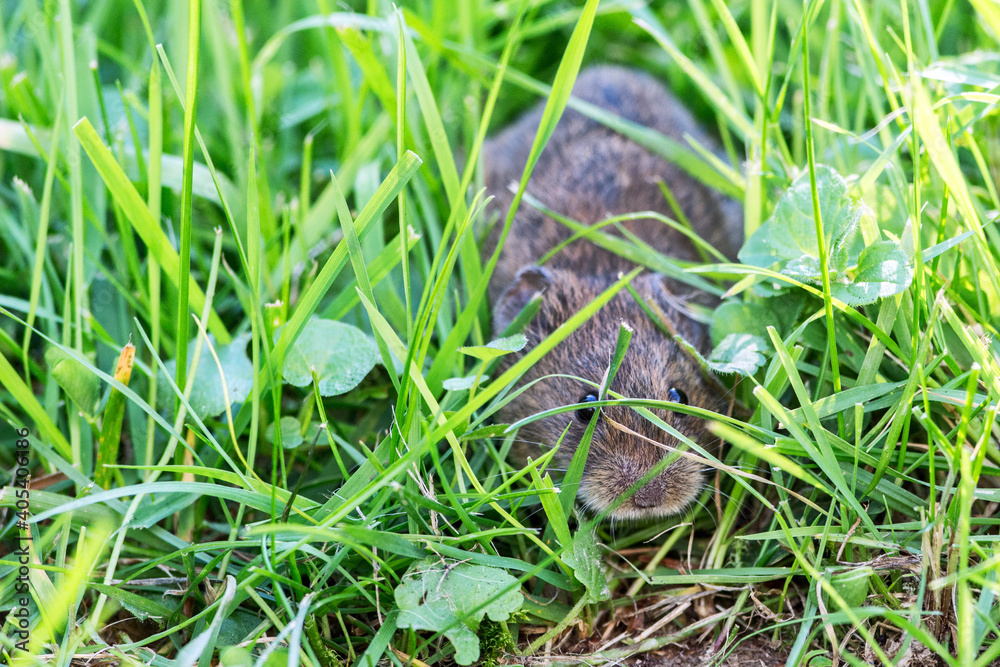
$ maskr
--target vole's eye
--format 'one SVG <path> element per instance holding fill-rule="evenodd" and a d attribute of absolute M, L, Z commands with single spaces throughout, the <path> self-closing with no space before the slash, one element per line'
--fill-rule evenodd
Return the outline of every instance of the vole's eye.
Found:
<path fill-rule="evenodd" d="M 584 422 L 589 422 L 593 416 L 595 409 L 593 408 L 581 408 L 576 411 L 577 418 Z M 578 403 L 589 403 L 597 401 L 598 397 L 593 394 L 587 394 L 579 399 Z"/>
<path fill-rule="evenodd" d="M 686 394 L 683 390 L 675 388 L 670 388 L 668 392 L 668 400 L 675 403 L 685 404 L 685 405 L 689 403 L 688 398 Z"/>

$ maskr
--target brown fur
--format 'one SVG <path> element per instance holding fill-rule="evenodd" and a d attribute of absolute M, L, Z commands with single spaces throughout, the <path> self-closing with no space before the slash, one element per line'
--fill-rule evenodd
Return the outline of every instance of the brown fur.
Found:
<path fill-rule="evenodd" d="M 659 179 L 667 183 L 699 234 L 729 256 L 734 255 L 742 236 L 738 208 L 672 165 L 603 125 L 568 109 L 541 155 L 527 190 L 555 211 L 589 225 L 618 214 L 650 210 L 674 217 L 658 186 Z M 535 294 L 542 293 L 542 307 L 525 332 L 529 344 L 520 354 L 504 357 L 503 371 L 616 280 L 619 273 L 633 269 L 633 264 L 584 240 L 575 241 L 540 268 L 531 265 L 573 232 L 524 203 L 518 210 L 490 285 L 495 332 L 500 333 Z M 667 400 L 671 387 L 685 392 L 691 404 L 714 410 L 719 402 L 714 389 L 704 379 L 697 364 L 653 323 L 628 292 L 622 292 L 526 373 L 519 385 L 555 374 L 570 374 L 599 384 L 609 364 L 622 321 L 634 328 L 630 347 L 610 389 L 627 397 Z M 603 409 L 592 443 L 578 497 L 589 509 L 603 510 L 679 443 L 630 408 L 612 407 Z M 689 133 L 705 146 L 712 145 L 683 106 L 649 76 L 617 67 L 595 67 L 580 74 L 572 95 L 678 140 Z M 487 186 L 502 220 L 513 198 L 507 185 L 520 179 L 542 112 L 539 106 L 484 146 Z M 621 519 L 659 516 L 681 512 L 701 488 L 701 466 L 682 456 L 620 506 L 613 516 Z M 550 408 L 577 403 L 595 388 L 564 376 L 540 380 L 500 410 L 498 418 L 510 423 Z M 587 424 L 573 412 L 522 426 L 515 455 L 520 458 L 555 444 L 568 423 L 571 427 L 556 457 L 562 468 L 569 463 Z M 646 273 L 632 283 L 639 294 L 657 304 L 672 325 L 685 339 L 704 350 L 707 343 L 705 328 L 685 314 L 679 296 L 672 294 L 662 276 Z M 626 228 L 664 254 L 692 261 L 698 257 L 688 239 L 657 220 L 645 219 L 626 223 Z M 705 424 L 697 418 L 661 410 L 659 417 L 694 441 L 704 440 Z M 499 237 L 499 224 L 488 235 L 484 251 L 491 254 Z"/>

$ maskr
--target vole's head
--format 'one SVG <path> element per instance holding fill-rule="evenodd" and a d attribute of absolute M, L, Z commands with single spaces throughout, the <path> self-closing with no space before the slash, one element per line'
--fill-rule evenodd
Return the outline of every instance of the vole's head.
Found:
<path fill-rule="evenodd" d="M 630 346 L 609 389 L 627 398 L 665 400 L 716 410 L 719 404 L 718 392 L 706 382 L 697 363 L 652 321 L 625 289 L 524 374 L 520 386 L 542 378 L 500 410 L 499 418 L 510 423 L 552 408 L 595 400 L 599 391 L 592 385 L 567 377 L 543 377 L 554 375 L 573 375 L 599 385 L 610 363 L 622 321 L 633 329 Z M 578 494 L 579 501 L 594 512 L 603 511 L 681 443 L 630 407 L 609 406 L 601 409 Z M 504 362 L 506 369 L 607 288 L 611 281 L 579 277 L 566 271 L 529 267 L 520 271 L 494 308 L 494 329 L 501 332 L 536 293 L 543 295 L 539 311 L 525 331 L 529 343 L 519 355 L 509 355 Z M 615 519 L 646 519 L 679 513 L 698 495 L 702 485 L 702 465 L 682 454 L 631 496 L 611 516 Z M 567 468 L 594 412 L 585 408 L 528 423 L 520 428 L 515 454 L 523 456 L 538 446 L 546 450 L 554 445 L 569 426 L 556 455 L 557 468 Z M 654 302 L 677 332 L 697 347 L 703 343 L 704 329 L 680 311 L 678 300 L 664 288 L 662 276 L 646 274 L 633 281 L 633 287 L 645 300 Z M 652 410 L 658 418 L 698 444 L 706 444 L 705 421 L 676 411 Z"/>

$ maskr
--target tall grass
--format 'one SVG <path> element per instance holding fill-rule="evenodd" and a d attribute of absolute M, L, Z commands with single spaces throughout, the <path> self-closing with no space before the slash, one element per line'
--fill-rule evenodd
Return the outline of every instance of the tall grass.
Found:
<path fill-rule="evenodd" d="M 343 665 L 555 662 L 613 664 L 640 653 L 672 665 L 739 658 L 798 664 L 988 664 L 1000 656 L 997 531 L 1000 379 L 1000 197 L 1000 12 L 987 0 L 662 2 L 533 0 L 385 3 L 101 0 L 84 3 L 0 2 L 0 467 L 3 550 L 0 554 L 0 652 L 10 664 L 280 664 Z M 529 174 L 566 108 L 594 116 L 743 204 L 746 237 L 763 230 L 796 178 L 809 194 L 802 211 L 815 238 L 828 238 L 843 221 L 829 212 L 832 167 L 845 178 L 844 206 L 858 211 L 859 239 L 886 261 L 841 267 L 837 244 L 818 244 L 814 277 L 769 266 L 729 262 L 703 247 L 705 264 L 686 265 L 620 236 L 591 234 L 606 247 L 724 297 L 712 334 L 754 341 L 752 373 L 721 377 L 732 409 L 721 416 L 643 396 L 603 395 L 601 404 L 626 404 L 668 430 L 652 410 L 667 407 L 707 418 L 722 444 L 686 443 L 716 472 L 696 504 L 680 517 L 630 526 L 596 520 L 570 503 L 548 451 L 522 469 L 506 460 L 516 435 L 490 418 L 512 394 L 511 383 L 629 283 L 629 273 L 501 376 L 493 362 L 520 344 L 516 336 L 491 343 L 486 287 L 497 257 L 481 257 L 477 243 L 486 225 L 512 221 L 488 219 L 480 165 L 484 138 L 537 102 L 546 109 L 514 201 L 534 207 Z M 664 80 L 720 138 L 725 158 L 694 142 L 676 143 L 569 96 L 580 68 L 595 62 L 626 62 Z M 18 516 L 18 429 L 30 442 L 30 510 Z M 31 537 L 26 589 L 15 545 Z M 31 632 L 25 651 L 15 648 L 21 608 Z M 874 299 L 854 299 L 858 289 L 863 276 L 882 290 Z"/>

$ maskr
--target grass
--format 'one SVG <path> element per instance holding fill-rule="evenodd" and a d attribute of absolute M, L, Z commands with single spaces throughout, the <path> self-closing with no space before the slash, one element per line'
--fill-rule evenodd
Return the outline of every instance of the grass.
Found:
<path fill-rule="evenodd" d="M 525 0 L 519 2 L 283 3 L 30 0 L 0 3 L 0 445 L 0 535 L 0 652 L 10 664 L 281 664 L 340 665 L 552 662 L 610 664 L 653 651 L 668 663 L 733 657 L 798 664 L 988 664 L 1000 657 L 996 479 L 1000 471 L 1000 235 L 994 223 L 1000 209 L 1000 10 L 987 0 L 665 2 Z M 770 261 L 729 263 L 702 246 L 704 264 L 686 266 L 608 230 L 625 218 L 609 220 L 594 240 L 659 271 L 726 296 L 713 324 L 717 352 L 704 363 L 750 373 L 721 375 L 733 408 L 728 416 L 699 411 L 723 444 L 688 443 L 718 471 L 695 505 L 679 518 L 624 526 L 583 514 L 562 494 L 548 454 L 520 469 L 505 459 L 514 437 L 490 420 L 516 378 L 629 282 L 628 275 L 499 377 L 494 361 L 519 341 L 491 342 L 486 288 L 496 257 L 480 258 L 477 241 L 486 222 L 479 155 L 483 140 L 540 99 L 547 106 L 515 201 L 541 207 L 525 188 L 535 161 L 566 107 L 592 115 L 743 203 L 746 235 L 788 232 L 779 203 L 799 190 L 807 234 L 832 240 L 793 258 L 813 274 Z M 648 70 L 672 88 L 719 137 L 725 157 L 657 135 L 569 97 L 580 67 L 615 61 Z M 606 394 L 597 405 L 624 402 L 653 420 L 663 401 Z M 835 240 L 852 219 L 866 252 L 842 255 Z M 16 495 L 19 465 L 31 471 L 29 513 Z M 27 572 L 14 548 L 31 533 Z"/>

